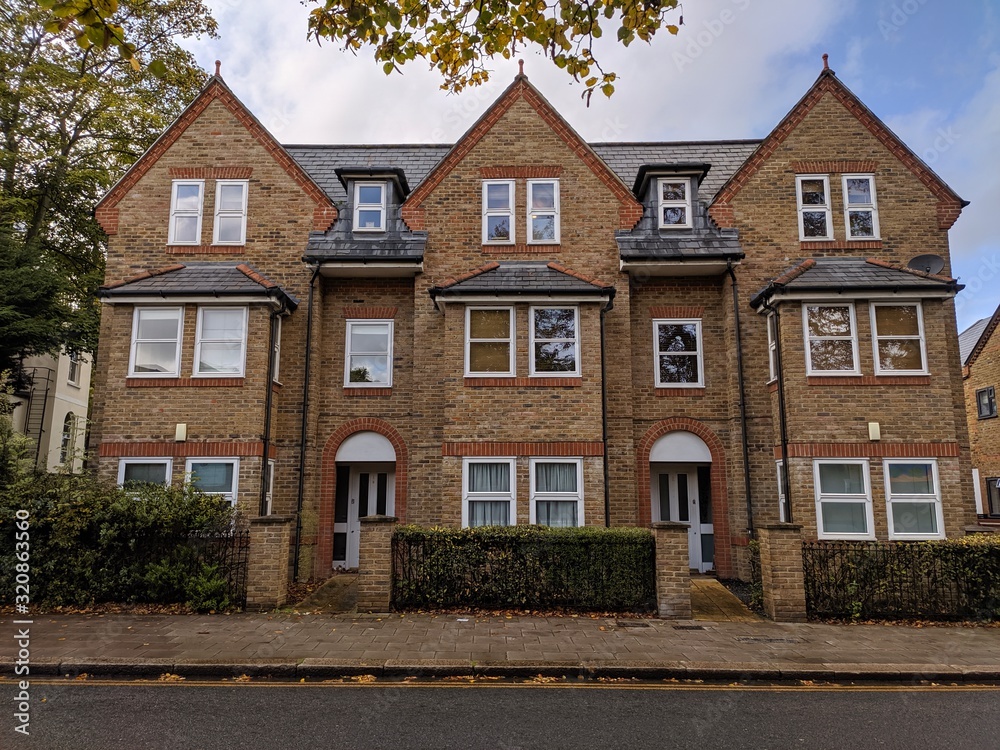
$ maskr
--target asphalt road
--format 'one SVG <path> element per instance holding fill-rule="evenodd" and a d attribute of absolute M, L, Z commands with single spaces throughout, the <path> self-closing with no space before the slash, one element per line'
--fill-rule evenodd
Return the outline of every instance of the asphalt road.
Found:
<path fill-rule="evenodd" d="M 313 749 L 448 748 L 496 750 L 578 748 L 753 748 L 818 748 L 996 749 L 1000 740 L 1000 689 L 957 690 L 758 689 L 586 686 L 582 687 L 481 685 L 471 686 L 290 685 L 148 684 L 32 684 L 31 738 L 13 733 L 11 711 L 5 707 L 0 730 L 0 749 L 39 748 L 46 750 L 187 750 L 305 748 Z M 14 685 L 0 682 L 0 695 L 13 695 Z"/>

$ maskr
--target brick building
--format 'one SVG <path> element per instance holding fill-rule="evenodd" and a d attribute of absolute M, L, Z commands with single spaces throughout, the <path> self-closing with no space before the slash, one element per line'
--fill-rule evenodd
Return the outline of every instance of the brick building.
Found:
<path fill-rule="evenodd" d="M 997 390 L 1000 386 L 1000 306 L 991 317 L 981 319 L 960 334 L 960 350 L 963 373 L 977 511 L 983 525 L 1000 524 L 1000 419 L 998 419 Z"/>
<path fill-rule="evenodd" d="M 916 539 L 958 534 L 975 518 L 957 336 L 947 233 L 965 204 L 827 69 L 765 140 L 587 144 L 521 74 L 456 144 L 437 146 L 281 146 L 217 77 L 97 206 L 109 243 L 93 433 L 101 471 L 122 481 L 194 481 L 233 500 L 249 512 L 293 515 L 294 569 L 300 577 L 357 565 L 358 516 L 386 513 L 419 524 L 521 523 L 627 525 L 674 519 L 689 523 L 690 566 L 729 577 L 745 571 L 745 548 L 757 525 L 782 519 L 802 524 L 807 537 Z M 945 260 L 938 275 L 907 267 L 912 257 L 932 252 Z"/>

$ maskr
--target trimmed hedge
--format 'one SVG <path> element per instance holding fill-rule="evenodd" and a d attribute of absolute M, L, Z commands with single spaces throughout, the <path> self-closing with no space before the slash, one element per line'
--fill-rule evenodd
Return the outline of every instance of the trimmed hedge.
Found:
<path fill-rule="evenodd" d="M 966 537 L 944 540 L 916 542 L 859 542 L 821 541 L 803 542 L 803 557 L 807 608 L 810 615 L 854 619 L 1000 620 L 1000 535 L 971 535 Z"/>
<path fill-rule="evenodd" d="M 569 609 L 582 611 L 643 612 L 654 611 L 656 603 L 654 536 L 647 530 L 635 528 L 554 528 L 535 526 L 488 527 L 453 529 L 401 526 L 395 530 L 393 541 L 393 605 L 397 608 Z"/>

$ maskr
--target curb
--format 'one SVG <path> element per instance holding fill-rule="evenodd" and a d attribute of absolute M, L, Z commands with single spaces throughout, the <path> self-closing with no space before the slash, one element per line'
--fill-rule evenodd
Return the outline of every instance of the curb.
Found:
<path fill-rule="evenodd" d="M 131 678 L 160 676 L 167 673 L 183 677 L 217 679 L 243 676 L 286 680 L 311 678 L 325 680 L 366 675 L 392 680 L 408 677 L 431 679 L 493 677 L 526 679 L 536 677 L 595 679 L 674 680 L 711 683 L 801 681 L 914 684 L 930 682 L 1000 682 L 1000 665 L 973 665 L 817 664 L 812 666 L 785 662 L 768 663 L 644 662 L 572 661 L 474 663 L 459 661 L 366 660 L 309 658 L 298 660 L 253 659 L 239 662 L 155 659 L 105 658 L 99 659 L 38 660 L 31 664 L 31 675 L 73 677 L 83 675 Z M 0 677 L 13 676 L 13 664 L 4 663 L 0 668 Z"/>

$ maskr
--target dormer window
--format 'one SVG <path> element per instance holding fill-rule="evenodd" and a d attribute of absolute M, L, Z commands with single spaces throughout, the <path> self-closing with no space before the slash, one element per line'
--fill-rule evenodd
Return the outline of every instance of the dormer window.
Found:
<path fill-rule="evenodd" d="M 369 232 L 384 232 L 386 228 L 386 184 L 382 182 L 360 182 L 355 184 L 354 199 L 354 231 Z"/>
<path fill-rule="evenodd" d="M 189 180 L 185 181 L 173 181 L 171 195 L 171 207 L 168 237 L 168 244 L 175 245 L 198 245 L 201 240 L 201 228 L 204 184 L 204 180 Z"/>
<path fill-rule="evenodd" d="M 513 244 L 515 235 L 514 218 L 514 182 L 510 180 L 490 180 L 482 183 L 482 192 L 483 222 L 482 231 L 482 240 L 484 244 Z"/>
<path fill-rule="evenodd" d="M 796 179 L 800 239 L 804 241 L 809 240 L 828 240 L 832 238 L 830 195 L 829 179 L 828 175 L 798 175 Z"/>
<path fill-rule="evenodd" d="M 559 180 L 529 180 L 527 184 L 528 194 L 528 203 L 529 243 L 558 243 L 560 234 L 559 219 Z"/>
<path fill-rule="evenodd" d="M 692 207 L 691 184 L 690 178 L 660 178 L 657 182 L 658 210 L 658 225 L 660 229 L 688 228 L 692 227 Z"/>
<path fill-rule="evenodd" d="M 246 233 L 247 205 L 247 192 L 248 182 L 244 180 L 217 180 L 216 185 L 214 232 L 213 243 L 219 245 L 245 245 Z"/>

